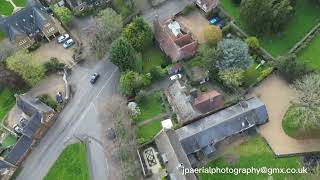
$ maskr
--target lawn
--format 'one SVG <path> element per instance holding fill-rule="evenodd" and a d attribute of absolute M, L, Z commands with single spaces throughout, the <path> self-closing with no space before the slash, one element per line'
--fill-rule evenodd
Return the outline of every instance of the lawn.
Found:
<path fill-rule="evenodd" d="M 154 46 L 150 46 L 147 50 L 145 50 L 142 56 L 143 60 L 143 72 L 146 73 L 150 72 L 151 68 L 155 66 L 160 66 L 167 61 L 165 57 L 161 51 L 157 46 L 153 45 Z"/>
<path fill-rule="evenodd" d="M 17 140 L 17 139 L 16 137 L 10 134 L 6 134 L 3 140 L 1 145 L 3 146 L 1 147 L 5 149 L 15 144 Z"/>
<path fill-rule="evenodd" d="M 249 140 L 237 146 L 231 147 L 225 151 L 223 156 L 212 162 L 208 163 L 205 167 L 213 167 L 245 168 L 258 167 L 287 168 L 297 168 L 301 167 L 299 163 L 300 159 L 301 158 L 297 157 L 275 158 L 272 152 L 269 148 L 261 136 L 256 135 L 249 138 Z M 224 180 L 245 180 L 268 179 L 296 179 L 298 180 L 304 178 L 308 175 L 296 174 L 274 174 L 270 178 L 268 174 L 258 174 L 260 175 L 252 174 L 248 175 L 244 174 L 238 174 L 237 176 L 232 174 L 198 174 L 199 180 L 223 179 Z"/>
<path fill-rule="evenodd" d="M 14 8 L 13 7 L 10 3 L 5 0 L 0 0 L 0 15 L 10 16 L 12 13 Z"/>
<path fill-rule="evenodd" d="M 24 7 L 26 4 L 26 0 L 13 0 L 14 4 L 19 7 Z"/>
<path fill-rule="evenodd" d="M 135 128 L 137 139 L 143 140 L 143 142 L 147 142 L 153 139 L 154 136 L 162 129 L 161 125 L 161 121 L 159 120 L 155 120 L 145 125 L 140 126 Z"/>
<path fill-rule="evenodd" d="M 15 100 L 14 93 L 10 90 L 6 88 L 7 89 L 0 90 L 0 122 L 1 124 L 4 117 L 10 109 L 14 106 L 15 102 Z"/>
<path fill-rule="evenodd" d="M 63 179 L 70 180 L 89 180 L 88 169 L 88 167 L 86 157 L 86 151 L 85 144 L 81 143 L 77 143 L 75 144 L 69 145 L 62 153 L 58 158 L 44 179 L 45 180 L 65 180 Z"/>
<path fill-rule="evenodd" d="M 146 99 L 143 103 L 139 104 L 138 105 L 140 109 L 141 113 L 138 117 L 136 121 L 136 123 L 141 122 L 161 114 L 162 112 L 162 107 L 161 105 L 162 101 L 161 96 L 161 92 L 158 91 L 146 97 Z"/>
<path fill-rule="evenodd" d="M 295 9 L 295 13 L 290 21 L 287 26 L 284 32 L 278 35 L 271 37 L 263 37 L 260 41 L 261 45 L 275 57 L 282 55 L 289 51 L 294 45 L 296 43 L 304 37 L 316 24 L 320 22 L 320 6 L 317 6 L 314 1 L 301 0 L 297 0 L 296 8 Z M 232 16 L 235 18 L 236 22 L 242 29 L 246 30 L 244 23 L 241 21 L 239 7 L 235 6 L 232 2 L 232 0 L 221 0 L 220 3 L 223 8 Z"/>
<path fill-rule="evenodd" d="M 320 70 L 320 61 L 319 56 L 320 58 L 320 53 L 318 50 L 320 46 L 320 33 L 318 33 L 311 41 L 302 51 L 298 53 L 298 59 L 309 67 L 313 69 Z"/>

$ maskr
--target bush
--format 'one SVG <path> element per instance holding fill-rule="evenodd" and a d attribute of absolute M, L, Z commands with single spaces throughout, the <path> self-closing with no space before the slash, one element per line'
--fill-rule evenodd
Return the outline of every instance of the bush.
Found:
<path fill-rule="evenodd" d="M 138 92 L 135 98 L 135 101 L 139 104 L 144 103 L 145 102 L 147 98 L 147 94 L 146 91 L 142 90 L 140 90 L 139 93 Z"/>
<path fill-rule="evenodd" d="M 205 27 L 203 31 L 204 37 L 209 45 L 211 45 L 215 46 L 222 38 L 222 33 L 221 29 L 216 26 L 210 25 L 212 26 Z"/>
<path fill-rule="evenodd" d="M 150 71 L 151 77 L 153 82 L 154 81 L 161 80 L 165 77 L 166 73 L 166 70 L 162 68 L 159 66 L 154 66 Z"/>
<path fill-rule="evenodd" d="M 57 106 L 58 106 L 56 102 L 54 102 L 56 101 L 52 99 L 49 95 L 45 94 L 45 95 L 38 96 L 37 98 L 42 102 L 50 107 L 55 110 L 57 110 Z"/>
<path fill-rule="evenodd" d="M 62 71 L 64 68 L 65 64 L 59 62 L 57 58 L 53 57 L 51 58 L 50 59 L 50 60 L 44 64 L 46 74 L 47 73 L 54 73 L 60 71 Z"/>
<path fill-rule="evenodd" d="M 259 48 L 260 46 L 258 39 L 255 37 L 248 37 L 245 41 L 249 48 L 254 50 Z"/>
<path fill-rule="evenodd" d="M 257 78 L 259 77 L 259 73 L 255 68 L 255 66 L 252 66 L 244 72 L 243 77 L 244 86 L 247 87 L 248 87 L 256 82 L 257 82 Z"/>
<path fill-rule="evenodd" d="M 27 49 L 29 50 L 27 51 L 31 52 L 36 50 L 41 46 L 40 43 L 37 42 L 35 43 Z"/>

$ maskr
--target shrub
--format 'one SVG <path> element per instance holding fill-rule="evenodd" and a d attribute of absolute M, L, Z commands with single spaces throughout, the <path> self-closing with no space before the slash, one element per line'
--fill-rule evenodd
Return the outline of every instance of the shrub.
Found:
<path fill-rule="evenodd" d="M 258 39 L 255 37 L 248 37 L 245 41 L 249 48 L 255 50 L 253 49 L 258 49 L 260 47 Z"/>
<path fill-rule="evenodd" d="M 166 70 L 162 68 L 159 66 L 154 66 L 150 71 L 151 77 L 153 82 L 154 81 L 160 80 L 164 78 L 166 74 Z"/>
<path fill-rule="evenodd" d="M 242 83 L 244 70 L 237 68 L 231 68 L 219 72 L 219 77 L 227 87 L 234 88 L 238 88 L 241 84 Z"/>
<path fill-rule="evenodd" d="M 221 29 L 216 26 L 210 25 L 212 26 L 205 27 L 203 31 L 204 37 L 209 45 L 213 45 L 215 46 L 222 38 L 222 33 Z"/>
<path fill-rule="evenodd" d="M 138 92 L 135 98 L 135 101 L 139 104 L 144 103 L 145 102 L 147 98 L 147 94 L 146 91 L 142 90 L 140 90 L 139 93 Z"/>
<path fill-rule="evenodd" d="M 45 94 L 37 97 L 41 102 L 42 102 L 50 107 L 55 110 L 57 110 L 57 106 L 58 106 L 56 102 L 55 103 L 55 99 L 54 101 L 49 95 Z"/>
<path fill-rule="evenodd" d="M 59 62 L 57 58 L 53 57 L 51 58 L 50 59 L 50 60 L 44 64 L 46 74 L 47 73 L 54 73 L 60 71 L 62 71 L 64 68 L 65 64 Z"/>
<path fill-rule="evenodd" d="M 31 52 L 36 50 L 41 46 L 40 43 L 37 42 L 35 43 L 31 46 L 28 48 L 29 49 L 27 50 Z"/>
<path fill-rule="evenodd" d="M 255 68 L 255 66 L 252 66 L 244 72 L 243 77 L 244 86 L 247 87 L 248 87 L 256 82 L 258 77 L 259 77 L 259 73 Z"/>

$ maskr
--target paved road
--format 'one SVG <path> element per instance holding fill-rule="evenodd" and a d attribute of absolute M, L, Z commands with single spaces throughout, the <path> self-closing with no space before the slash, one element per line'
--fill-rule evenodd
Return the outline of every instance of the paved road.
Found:
<path fill-rule="evenodd" d="M 89 160 L 90 176 L 92 180 L 99 179 L 113 179 L 108 170 L 113 164 L 108 164 L 108 160 L 103 146 L 102 141 L 105 131 L 103 131 L 99 116 L 101 108 L 96 107 L 98 103 L 105 101 L 117 93 L 117 85 L 119 73 L 116 67 L 109 62 L 102 60 L 97 63 L 93 68 L 91 67 L 75 66 L 71 77 L 71 83 L 76 87 L 74 95 L 72 99 L 60 115 L 57 121 L 50 129 L 46 135 L 23 163 L 23 170 L 17 180 L 40 180 L 45 176 L 59 155 L 67 145 L 73 142 L 78 138 L 89 137 L 90 142 L 88 146 L 87 158 Z M 89 82 L 90 75 L 94 72 L 99 72 L 101 77 L 93 87 Z"/>

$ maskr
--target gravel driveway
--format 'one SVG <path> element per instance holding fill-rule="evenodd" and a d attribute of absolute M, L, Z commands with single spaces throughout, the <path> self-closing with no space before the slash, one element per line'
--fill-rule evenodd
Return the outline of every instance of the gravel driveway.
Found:
<path fill-rule="evenodd" d="M 265 138 L 275 154 L 279 156 L 302 153 L 307 152 L 313 152 L 320 151 L 320 139 L 297 140 L 286 135 L 282 127 L 282 120 L 289 106 L 291 101 L 297 97 L 297 93 L 282 79 L 276 75 L 271 75 L 266 79 L 248 95 L 251 96 L 256 96 L 260 98 L 266 105 L 268 112 L 269 118 L 269 122 L 262 126 L 258 127 L 258 132 Z"/>

